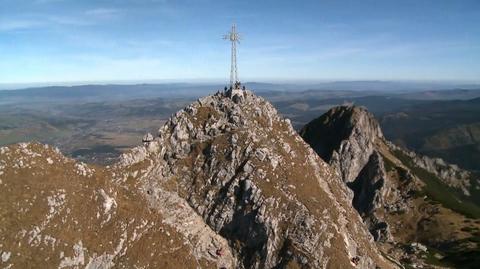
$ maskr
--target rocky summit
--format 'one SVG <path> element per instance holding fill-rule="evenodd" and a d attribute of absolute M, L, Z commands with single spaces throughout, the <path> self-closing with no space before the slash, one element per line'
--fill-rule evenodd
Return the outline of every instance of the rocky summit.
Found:
<path fill-rule="evenodd" d="M 383 135 L 379 126 L 373 115 L 367 112 L 365 108 L 353 106 L 339 106 L 331 109 L 320 117 L 307 124 L 300 132 L 301 135 L 321 157 L 335 167 L 340 174 L 344 182 L 351 182 L 355 180 L 361 170 L 369 160 L 370 157 L 375 149 L 375 142 L 382 139 Z"/>
<path fill-rule="evenodd" d="M 362 217 L 366 225 L 382 250 L 403 263 L 414 268 L 424 267 L 429 268 L 435 267 L 476 268 L 480 262 L 475 254 L 470 258 L 465 258 L 474 253 L 480 253 L 478 242 L 478 231 L 480 227 L 480 204 L 476 195 L 479 189 L 479 179 L 470 173 L 447 163 L 440 159 L 433 159 L 396 146 L 384 138 L 378 123 L 372 114 L 362 107 L 352 106 L 339 106 L 331 109 L 323 115 L 307 124 L 300 132 L 305 141 L 310 144 L 320 157 L 331 165 L 354 194 L 352 204 Z"/>
<path fill-rule="evenodd" d="M 345 168 L 341 176 L 312 150 L 293 129 L 289 121 L 280 117 L 272 105 L 248 90 L 231 98 L 220 92 L 200 99 L 172 116 L 156 135 L 145 135 L 143 144 L 122 155 L 120 162 L 108 167 L 86 165 L 65 157 L 57 150 L 49 146 L 36 143 L 24 143 L 0 148 L 0 242 L 1 266 L 7 268 L 291 268 L 395 268 L 397 263 L 390 255 L 380 251 L 358 213 L 351 205 L 353 194 L 344 182 L 346 175 L 351 180 L 355 173 Z M 361 171 L 363 164 L 353 169 Z"/>

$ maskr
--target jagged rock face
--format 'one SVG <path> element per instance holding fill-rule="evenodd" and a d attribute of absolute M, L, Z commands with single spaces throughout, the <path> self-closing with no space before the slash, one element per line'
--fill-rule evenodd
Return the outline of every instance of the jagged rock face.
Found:
<path fill-rule="evenodd" d="M 323 115 L 306 125 L 300 132 L 305 141 L 309 143 L 322 158 L 330 163 L 342 177 L 348 187 L 353 191 L 352 204 L 358 212 L 374 238 L 387 253 L 395 253 L 396 258 L 416 261 L 412 265 L 419 266 L 426 264 L 414 254 L 407 253 L 397 246 L 415 244 L 417 239 L 431 247 L 437 248 L 442 241 L 451 244 L 454 240 L 462 241 L 469 235 L 462 234 L 464 216 L 452 211 L 426 195 L 425 186 L 432 183 L 432 176 L 437 176 L 440 182 L 434 182 L 436 189 L 442 182 L 448 186 L 462 190 L 467 196 L 470 179 L 469 173 L 437 159 L 431 159 L 400 148 L 385 140 L 377 122 L 371 114 L 363 108 L 347 106 L 334 107 Z M 457 227 L 455 231 L 452 227 Z"/>
<path fill-rule="evenodd" d="M 229 99 L 221 93 L 201 99 L 174 115 L 159 131 L 158 137 L 145 147 L 139 147 L 124 155 L 115 169 L 137 174 L 136 181 L 152 208 L 159 206 L 166 196 L 174 194 L 183 199 L 202 217 L 207 225 L 228 241 L 237 262 L 236 268 L 354 268 L 392 267 L 379 254 L 358 215 L 351 207 L 347 188 L 328 165 L 320 159 L 293 129 L 289 121 L 281 119 L 272 105 L 246 90 L 241 98 Z"/>
<path fill-rule="evenodd" d="M 376 215 L 376 210 L 384 205 L 383 197 L 385 189 L 386 174 L 381 156 L 376 151 L 376 143 L 384 138 L 378 123 L 372 114 L 362 107 L 352 106 L 339 106 L 331 109 L 321 116 L 309 123 L 299 132 L 306 142 L 310 144 L 321 157 L 335 168 L 345 183 L 354 191 L 353 205 L 361 215 L 370 231 L 376 240 L 387 240 L 391 239 L 387 224 Z"/>
<path fill-rule="evenodd" d="M 299 133 L 307 143 L 326 161 L 335 167 L 345 182 L 351 182 L 355 180 L 359 173 L 368 161 L 375 148 L 375 141 L 379 139 L 383 139 L 383 135 L 377 121 L 365 108 L 354 106 L 341 106 L 333 108 L 318 118 L 307 124 Z"/>
<path fill-rule="evenodd" d="M 469 196 L 471 195 L 469 189 L 472 184 L 471 180 L 478 182 L 480 179 L 475 177 L 468 171 L 461 169 L 457 165 L 451 164 L 446 163 L 443 159 L 439 158 L 431 158 L 427 156 L 423 156 L 412 151 L 407 150 L 399 147 L 390 142 L 386 143 L 392 150 L 396 150 L 401 151 L 412 159 L 417 166 L 422 168 L 432 173 L 442 180 L 445 184 L 451 187 L 458 189 L 462 191 L 464 195 Z"/>
<path fill-rule="evenodd" d="M 226 240 L 211 230 L 184 200 L 171 198 L 156 212 L 146 206 L 147 202 L 136 187 L 132 175 L 124 174 L 130 180 L 120 183 L 112 179 L 118 177 L 106 168 L 78 163 L 63 156 L 58 150 L 48 146 L 35 143 L 24 143 L 0 148 L 0 253 L 2 258 L 0 264 L 2 268 L 197 268 L 235 267 L 235 261 Z M 215 255 L 215 249 L 223 248 L 223 254 L 220 258 Z"/>
<path fill-rule="evenodd" d="M 174 115 L 160 130 L 155 138 L 147 135 L 140 146 L 123 155 L 120 162 L 111 167 L 90 166 L 68 159 L 50 147 L 33 143 L 0 148 L 0 225 L 0 248 L 2 266 L 14 268 L 28 267 L 113 268 L 359 268 L 393 268 L 380 254 L 361 219 L 351 206 L 347 188 L 333 170 L 313 152 L 294 131 L 289 121 L 281 119 L 271 104 L 247 91 L 233 99 L 220 94 L 203 98 Z"/>
<path fill-rule="evenodd" d="M 363 167 L 355 181 L 348 183 L 348 186 L 354 191 L 354 197 L 352 203 L 355 208 L 364 219 L 375 240 L 380 241 L 386 241 L 392 238 L 387 223 L 377 216 L 377 210 L 386 204 L 384 198 L 388 189 L 385 185 L 389 183 L 382 158 L 378 152 L 374 151 L 370 156 L 368 163 Z"/>

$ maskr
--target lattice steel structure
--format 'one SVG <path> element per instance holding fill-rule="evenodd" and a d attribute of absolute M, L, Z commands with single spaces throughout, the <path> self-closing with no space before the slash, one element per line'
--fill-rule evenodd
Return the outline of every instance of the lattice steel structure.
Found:
<path fill-rule="evenodd" d="M 237 25 L 233 24 L 230 32 L 227 34 L 223 36 L 223 39 L 231 41 L 231 62 L 230 81 L 230 85 L 233 89 L 234 88 L 238 85 L 239 85 L 238 73 L 237 62 L 237 43 L 240 43 L 240 37 L 239 33 L 236 32 L 236 26 Z"/>

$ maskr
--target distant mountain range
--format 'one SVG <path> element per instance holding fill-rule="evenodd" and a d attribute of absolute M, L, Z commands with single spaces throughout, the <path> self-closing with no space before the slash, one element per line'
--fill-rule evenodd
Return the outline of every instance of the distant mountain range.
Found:
<path fill-rule="evenodd" d="M 201 96 L 223 89 L 224 85 L 177 83 L 164 84 L 114 85 L 89 85 L 66 87 L 48 87 L 6 91 L 0 91 L 0 146 L 17 142 L 35 140 L 56 145 L 69 155 L 85 161 L 100 163 L 111 162 L 124 150 L 136 144 L 139 136 L 146 130 L 153 131 L 172 113 Z M 379 119 L 387 137 L 405 147 L 427 154 L 440 157 L 471 170 L 480 170 L 478 163 L 478 147 L 475 122 L 480 121 L 476 103 L 463 107 L 455 100 L 467 100 L 480 97 L 480 89 L 455 89 L 437 90 L 425 88 L 421 90 L 405 90 L 401 84 L 377 81 L 358 81 L 354 82 L 334 82 L 318 84 L 292 84 L 246 83 L 247 87 L 253 88 L 257 94 L 272 102 L 282 115 L 290 119 L 297 130 L 314 118 L 336 105 L 353 104 L 366 107 Z M 397 90 L 370 90 L 382 85 L 387 88 L 396 85 Z M 442 113 L 443 105 L 452 108 L 449 113 Z M 447 125 L 438 124 L 458 117 Z M 419 115 L 430 120 L 423 122 L 419 121 Z M 451 101 L 453 106 L 439 101 Z M 439 111 L 427 108 L 436 106 Z M 399 115 L 410 115 L 399 119 Z"/>
<path fill-rule="evenodd" d="M 414 105 L 400 109 L 394 112 L 386 113 L 381 117 L 381 124 L 387 137 L 397 144 L 410 148 L 427 155 L 440 157 L 451 162 L 459 165 L 464 168 L 480 171 L 480 98 L 475 98 L 470 100 L 438 101 L 430 102 Z"/>
<path fill-rule="evenodd" d="M 141 98 L 147 98 L 162 97 L 166 98 L 175 97 L 191 97 L 196 98 L 208 94 L 214 89 L 222 90 L 227 84 L 197 83 L 164 83 L 160 84 L 135 84 L 131 85 L 117 84 L 95 84 L 71 86 L 54 86 L 38 87 L 10 90 L 0 90 L 0 103 L 9 103 L 20 102 L 24 98 L 30 98 L 34 101 L 62 100 L 65 101 L 70 98 L 79 99 L 83 101 L 122 100 Z M 270 83 L 246 82 L 245 85 L 249 88 L 255 89 L 256 92 L 297 92 L 320 91 L 333 91 L 383 93 L 401 93 L 406 94 L 409 99 L 416 98 L 432 99 L 432 95 L 444 96 L 446 92 L 441 93 L 437 91 L 452 89 L 462 89 L 467 90 L 480 89 L 480 85 L 473 84 L 469 85 L 465 84 L 441 83 L 411 82 L 379 81 L 337 81 L 335 82 L 295 83 Z M 416 92 L 424 92 L 424 96 Z"/>

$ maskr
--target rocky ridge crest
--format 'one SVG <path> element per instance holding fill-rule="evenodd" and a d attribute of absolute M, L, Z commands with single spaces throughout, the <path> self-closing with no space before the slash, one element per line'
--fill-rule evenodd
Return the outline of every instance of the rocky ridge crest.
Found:
<path fill-rule="evenodd" d="M 309 123 L 300 131 L 300 135 L 304 138 L 321 157 L 336 168 L 342 178 L 346 182 L 351 182 L 356 179 L 361 170 L 367 163 L 375 148 L 375 141 L 383 139 L 383 135 L 378 123 L 373 116 L 365 108 L 356 106 L 340 106 L 333 108 L 318 118 Z M 320 134 L 321 139 L 317 139 Z"/>
<path fill-rule="evenodd" d="M 101 268 L 124 267 L 205 268 L 392 268 L 392 264 L 381 255 L 357 213 L 350 207 L 350 191 L 330 167 L 318 157 L 293 129 L 289 121 L 281 118 L 271 104 L 247 90 L 243 95 L 232 99 L 221 93 L 205 97 L 175 114 L 159 131 L 158 136 L 144 136 L 143 144 L 124 154 L 118 163 L 110 167 L 89 166 L 69 159 L 47 146 L 34 143 L 11 146 L 2 148 L 0 158 L 0 184 L 2 188 L 2 224 L 0 229 L 2 261 L 6 266 L 21 267 L 28 263 L 42 267 Z M 33 217 L 29 212 L 38 212 Z"/>
<path fill-rule="evenodd" d="M 350 106 L 339 106 L 333 108 L 318 118 L 307 124 L 300 132 L 305 141 L 310 144 L 321 157 L 332 165 L 349 188 L 353 191 L 352 204 L 360 214 L 376 241 L 384 243 L 384 250 L 395 254 L 396 258 L 408 261 L 415 260 L 412 264 L 421 266 L 425 262 L 418 260 L 415 254 L 405 252 L 410 243 L 417 244 L 416 240 L 421 240 L 430 247 L 439 247 L 442 241 L 462 240 L 471 235 L 465 234 L 460 230 L 465 226 L 462 222 L 466 217 L 444 207 L 438 200 L 431 200 L 430 194 L 446 189 L 442 184 L 459 190 L 468 196 L 468 188 L 472 179 L 468 172 L 437 159 L 433 159 L 399 148 L 384 138 L 378 123 L 372 114 L 362 107 Z M 457 228 L 442 228 L 447 224 Z M 429 191 L 424 188 L 441 188 Z M 428 234 L 436 235 L 429 238 Z M 433 177 L 438 177 L 438 182 Z"/>
<path fill-rule="evenodd" d="M 414 161 L 415 165 L 422 168 L 435 175 L 439 178 L 446 184 L 451 187 L 458 189 L 462 191 L 464 195 L 469 196 L 471 195 L 469 189 L 472 185 L 472 181 L 480 181 L 480 179 L 474 177 L 471 172 L 463 169 L 454 164 L 450 164 L 446 162 L 440 158 L 433 158 L 423 155 L 414 152 L 400 147 L 392 143 L 387 141 L 387 144 L 391 150 L 395 150 L 400 151 L 410 157 Z"/>
<path fill-rule="evenodd" d="M 281 118 L 271 104 L 246 90 L 242 98 L 229 99 L 221 93 L 203 98 L 174 115 L 159 131 L 158 136 L 145 147 L 139 147 L 124 155 L 117 168 L 121 170 L 135 169 L 138 165 L 147 167 L 138 171 L 138 178 L 145 196 L 153 207 L 166 192 L 175 192 L 187 201 L 212 229 L 228 240 L 237 259 L 239 268 L 269 268 L 289 266 L 299 266 L 315 268 L 333 267 L 348 268 L 356 265 L 362 268 L 374 268 L 376 264 L 386 263 L 376 250 L 359 221 L 361 221 L 349 205 L 349 192 L 332 170 L 302 140 L 293 129 L 289 121 Z"/>
<path fill-rule="evenodd" d="M 154 213 L 146 206 L 146 201 L 130 182 L 121 185 L 113 181 L 114 176 L 108 168 L 84 164 L 65 157 L 55 148 L 37 143 L 21 143 L 19 144 L 0 148 L 0 189 L 2 193 L 0 200 L 0 252 L 2 256 L 1 265 L 7 268 L 22 268 L 34 266 L 40 268 L 121 268 L 148 267 L 157 268 L 200 267 L 204 268 L 222 266 L 234 267 L 234 261 L 227 242 L 206 226 L 193 210 L 188 211 L 188 207 L 184 201 L 172 199 L 160 207 L 163 211 Z M 218 248 L 224 248 L 224 254 L 221 259 L 208 253 Z M 180 261 L 175 256 L 183 256 Z M 184 229 L 178 229 L 182 223 Z"/>

